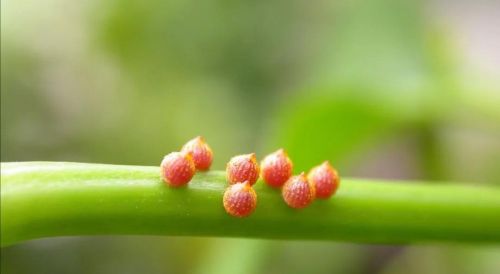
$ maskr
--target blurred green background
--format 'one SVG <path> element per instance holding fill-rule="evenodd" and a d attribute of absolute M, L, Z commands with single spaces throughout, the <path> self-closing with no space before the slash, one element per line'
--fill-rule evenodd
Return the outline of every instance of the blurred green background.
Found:
<path fill-rule="evenodd" d="M 178 149 L 187 139 L 203 134 L 215 152 L 213 169 L 222 169 L 232 155 L 256 151 L 259 158 L 280 147 L 287 149 L 295 164 L 295 172 L 305 171 L 327 158 L 346 176 L 429 180 L 436 183 L 454 181 L 476 184 L 500 184 L 500 3 L 496 1 L 399 1 L 395 0 L 349 1 L 222 1 L 154 0 L 62 1 L 5 0 L 1 2 L 1 161 L 44 160 L 143 165 L 158 165 L 164 154 Z M 114 237 L 71 237 L 39 240 L 1 249 L 1 273 L 406 273 L 497 273 L 500 269 L 500 246 L 449 245 L 384 246 L 325 242 L 279 241 L 161 237 L 118 236 Z"/>

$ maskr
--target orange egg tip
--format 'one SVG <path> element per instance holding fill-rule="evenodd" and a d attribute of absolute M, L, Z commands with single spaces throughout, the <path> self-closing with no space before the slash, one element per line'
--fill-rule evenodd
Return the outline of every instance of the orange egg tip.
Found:
<path fill-rule="evenodd" d="M 193 157 L 193 153 L 190 151 L 182 151 L 180 152 L 183 157 L 192 159 Z"/>
<path fill-rule="evenodd" d="M 248 154 L 248 156 L 252 162 L 257 162 L 256 153 L 252 153 Z"/>
<path fill-rule="evenodd" d="M 333 167 L 328 160 L 326 162 L 325 160 L 322 164 L 323 167 L 326 167 L 330 169 L 333 169 Z"/>
<path fill-rule="evenodd" d="M 235 160 L 241 161 L 248 160 L 252 162 L 257 162 L 256 154 L 254 153 L 247 153 L 249 154 L 244 154 L 238 155 L 231 157 L 229 164 L 232 161 L 237 161 Z"/>
<path fill-rule="evenodd" d="M 285 149 L 281 148 L 279 149 L 273 153 L 287 155 L 287 151 L 286 153 Z"/>
<path fill-rule="evenodd" d="M 204 137 L 200 135 L 197 136 L 189 140 L 188 142 L 195 141 L 204 141 Z"/>
<path fill-rule="evenodd" d="M 247 191 L 248 191 L 252 188 L 252 184 L 247 180 L 248 181 L 243 182 L 244 186 L 244 190 Z"/>

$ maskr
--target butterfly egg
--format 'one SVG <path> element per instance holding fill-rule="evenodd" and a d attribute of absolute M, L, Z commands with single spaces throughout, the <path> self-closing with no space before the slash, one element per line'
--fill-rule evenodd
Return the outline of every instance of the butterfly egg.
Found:
<path fill-rule="evenodd" d="M 303 171 L 300 175 L 291 177 L 283 186 L 282 191 L 282 196 L 286 204 L 291 207 L 298 209 L 307 207 L 315 198 L 315 190 L 313 185 L 308 182 L 307 178 Z"/>
<path fill-rule="evenodd" d="M 261 176 L 265 182 L 269 185 L 273 187 L 280 187 L 292 176 L 293 170 L 293 164 L 291 160 L 288 156 L 284 149 L 280 149 L 266 156 L 261 162 Z"/>
<path fill-rule="evenodd" d="M 324 163 L 311 169 L 307 176 L 310 183 L 313 184 L 316 190 L 316 196 L 319 198 L 326 199 L 330 197 L 335 193 L 338 188 L 340 183 L 340 179 L 338 173 L 331 165 L 327 160 Z"/>
<path fill-rule="evenodd" d="M 237 217 L 244 217 L 248 216 L 255 210 L 257 203 L 257 197 L 256 193 L 249 182 L 247 180 L 246 182 L 233 184 L 228 187 L 225 191 L 223 198 L 223 204 L 224 208 L 228 214 Z"/>
<path fill-rule="evenodd" d="M 231 158 L 226 167 L 226 176 L 229 183 L 232 184 L 248 181 L 249 184 L 252 185 L 258 180 L 260 170 L 259 165 L 257 162 L 255 153 L 250 153 L 252 154 L 239 155 Z"/>
<path fill-rule="evenodd" d="M 161 163 L 161 177 L 166 184 L 173 187 L 177 187 L 182 186 L 186 184 L 191 180 L 194 175 L 196 170 L 194 162 L 191 153 L 181 152 L 172 152 L 164 157 Z"/>
<path fill-rule="evenodd" d="M 182 147 L 181 151 L 186 152 L 191 152 L 195 166 L 197 170 L 204 171 L 209 169 L 212 163 L 213 159 L 213 154 L 212 150 L 205 140 L 202 136 L 199 136 L 194 138 L 189 141 Z"/>

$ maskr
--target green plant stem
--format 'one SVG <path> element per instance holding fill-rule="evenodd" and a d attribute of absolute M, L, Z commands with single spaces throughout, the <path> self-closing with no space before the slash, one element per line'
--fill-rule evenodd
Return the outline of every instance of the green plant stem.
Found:
<path fill-rule="evenodd" d="M 43 162 L 26 162 L 22 163 L 1 163 L 1 245 L 5 246 L 26 240 L 45 237 L 72 235 L 105 235 L 114 234 L 172 235 L 331 240 L 377 243 L 405 243 L 447 241 L 500 243 L 500 189 L 449 184 L 434 184 L 365 180 L 344 178 L 336 195 L 328 200 L 318 200 L 304 210 L 294 210 L 284 204 L 280 191 L 258 182 L 255 187 L 258 197 L 258 207 L 251 217 L 240 219 L 227 215 L 222 206 L 222 195 L 227 184 L 223 171 L 213 171 L 197 174 L 186 188 L 169 188 L 159 179 L 159 167 L 126 166 L 94 164 Z"/>

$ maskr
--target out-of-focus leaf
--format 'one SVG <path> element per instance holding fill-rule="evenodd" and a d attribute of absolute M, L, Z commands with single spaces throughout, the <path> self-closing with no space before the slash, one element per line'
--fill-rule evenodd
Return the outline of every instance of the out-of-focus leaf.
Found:
<path fill-rule="evenodd" d="M 296 172 L 306 171 L 312 166 L 318 164 L 327 159 L 336 164 L 344 160 L 353 153 L 369 146 L 379 138 L 388 134 L 404 121 L 405 115 L 398 116 L 390 111 L 394 108 L 365 100 L 356 100 L 352 98 L 344 98 L 340 99 L 333 96 L 322 95 L 298 99 L 292 104 L 279 114 L 279 118 L 270 127 L 277 132 L 270 136 L 276 136 L 275 140 L 270 142 L 270 147 L 283 146 L 293 158 Z"/>
<path fill-rule="evenodd" d="M 421 3 L 389 0 L 371 2 L 357 1 L 342 1 L 338 3 L 333 23 L 322 42 L 331 44 L 322 54 L 317 54 L 322 58 L 311 61 L 314 74 L 311 87 L 307 87 L 296 97 L 286 98 L 287 107 L 282 111 L 277 112 L 277 118 L 271 126 L 276 137 L 268 147 L 284 146 L 295 159 L 296 172 L 308 169 L 326 159 L 330 160 L 335 164 L 341 163 L 355 153 L 375 144 L 379 138 L 389 135 L 402 126 L 416 127 L 412 122 L 435 118 L 443 110 L 448 102 L 441 100 L 447 89 L 437 88 L 440 84 L 435 82 L 432 74 L 436 67 L 442 67 L 441 60 L 431 59 L 432 54 L 427 46 L 427 36 Z"/>

